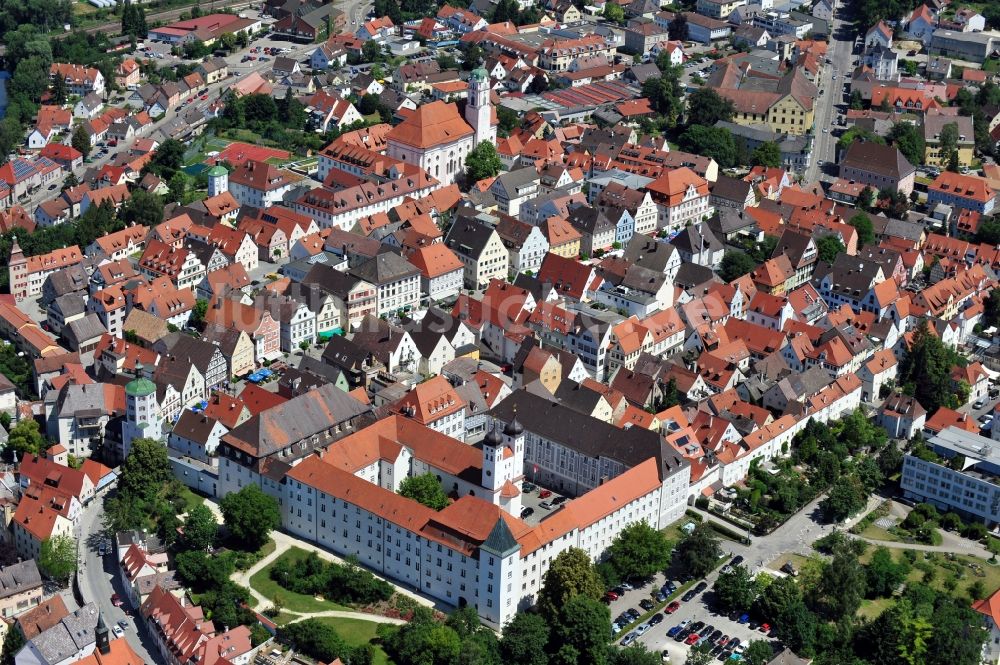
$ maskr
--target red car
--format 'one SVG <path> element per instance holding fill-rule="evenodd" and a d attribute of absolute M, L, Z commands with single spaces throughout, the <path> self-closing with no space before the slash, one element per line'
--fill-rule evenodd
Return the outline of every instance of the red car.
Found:
<path fill-rule="evenodd" d="M 766 634 L 770 632 L 771 630 L 771 626 L 767 623 L 762 623 L 759 628 L 759 631 Z"/>
<path fill-rule="evenodd" d="M 612 591 L 608 591 L 605 595 L 605 600 L 611 602 L 609 601 L 613 601 L 618 600 L 619 596 L 616 592 Z"/>
<path fill-rule="evenodd" d="M 680 602 L 676 601 L 673 601 L 665 607 L 664 611 L 668 614 L 671 614 L 677 611 L 680 607 Z"/>
<path fill-rule="evenodd" d="M 119 594 L 115 593 L 111 597 L 111 601 L 114 606 L 119 607 L 123 604 L 123 602 Z"/>
<path fill-rule="evenodd" d="M 692 632 L 685 640 L 685 644 L 692 645 L 699 641 L 702 637 L 696 632 Z"/>
<path fill-rule="evenodd" d="M 546 489 L 542 489 L 539 493 L 539 497 L 543 499 L 550 497 L 552 493 L 550 490 Z"/>

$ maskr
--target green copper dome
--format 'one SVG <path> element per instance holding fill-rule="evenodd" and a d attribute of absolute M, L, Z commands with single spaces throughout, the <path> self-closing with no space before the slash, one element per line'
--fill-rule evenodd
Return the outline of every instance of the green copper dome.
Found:
<path fill-rule="evenodd" d="M 227 176 L 228 172 L 226 168 L 222 166 L 217 164 L 211 168 L 207 171 L 207 176 L 212 177 Z"/>
<path fill-rule="evenodd" d="M 482 80 L 486 80 L 488 77 L 487 71 L 481 67 L 472 71 L 471 76 L 473 79 Z"/>
<path fill-rule="evenodd" d="M 127 395 L 135 397 L 144 397 L 156 392 L 156 385 L 148 379 L 144 378 L 136 378 L 129 382 L 125 387 Z"/>
<path fill-rule="evenodd" d="M 143 367 L 142 362 L 137 362 L 135 370 L 136 378 L 126 384 L 125 389 L 127 395 L 134 397 L 145 397 L 156 392 L 156 386 L 153 382 L 146 378 L 142 377 Z"/>

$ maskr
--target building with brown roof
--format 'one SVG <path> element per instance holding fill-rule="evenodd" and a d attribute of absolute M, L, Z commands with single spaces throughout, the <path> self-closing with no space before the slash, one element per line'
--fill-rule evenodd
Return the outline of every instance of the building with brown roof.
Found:
<path fill-rule="evenodd" d="M 896 147 L 870 142 L 857 141 L 850 146 L 841 158 L 840 165 L 840 178 L 865 184 L 876 192 L 882 189 L 896 190 L 908 196 L 913 190 L 916 170 Z"/>

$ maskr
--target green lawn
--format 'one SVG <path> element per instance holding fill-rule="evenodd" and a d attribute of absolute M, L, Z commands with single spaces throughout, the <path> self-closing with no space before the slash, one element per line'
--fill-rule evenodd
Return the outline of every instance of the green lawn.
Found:
<path fill-rule="evenodd" d="M 204 497 L 195 493 L 191 489 L 186 486 L 182 486 L 182 488 L 179 492 L 179 494 L 185 501 L 184 513 L 190 512 L 190 510 L 199 505 L 203 504 L 204 500 Z"/>
<path fill-rule="evenodd" d="M 371 642 L 375 637 L 378 624 L 370 621 L 332 617 L 321 617 L 316 620 L 334 628 L 343 639 L 351 646 L 359 646 Z M 373 665 L 389 665 L 390 661 L 386 653 L 382 650 L 381 646 L 375 645 Z"/>
<path fill-rule="evenodd" d="M 902 542 L 900 538 L 896 535 L 887 530 L 872 524 L 862 531 L 860 535 L 865 538 L 882 541 L 893 542 Z"/>
<path fill-rule="evenodd" d="M 797 572 L 801 573 L 805 565 L 809 560 L 809 558 L 800 554 L 790 553 L 785 553 L 766 564 L 767 568 L 774 571 L 780 571 L 780 569 L 785 563 L 790 561 Z"/>
<path fill-rule="evenodd" d="M 1000 71 L 1000 58 L 989 58 L 982 64 L 982 69 L 987 72 L 995 72 Z"/>
<path fill-rule="evenodd" d="M 964 600 L 968 598 L 968 587 L 978 580 L 982 582 L 987 593 L 991 593 L 1000 587 L 1000 566 L 992 565 L 981 559 L 967 555 L 952 555 L 951 559 L 944 553 L 932 552 L 934 553 L 917 552 L 917 559 L 907 579 L 908 582 L 923 582 L 925 572 L 916 567 L 922 562 L 930 563 L 933 567 L 933 579 L 929 585 L 940 591 L 945 591 L 945 581 L 951 578 L 956 578 L 957 585 L 950 593 L 955 597 Z M 892 553 L 894 560 L 899 561 L 904 555 L 904 549 L 886 545 Z M 867 564 L 876 548 L 872 546 L 859 560 Z M 981 574 L 977 573 L 969 564 L 978 566 Z M 925 559 L 924 554 L 930 554 L 933 558 Z"/>
<path fill-rule="evenodd" d="M 350 608 L 331 601 L 323 600 L 308 595 L 295 593 L 283 588 L 270 578 L 270 571 L 278 561 L 289 561 L 294 564 L 303 560 L 308 556 L 308 552 L 299 548 L 292 547 L 273 562 L 253 575 L 250 580 L 251 586 L 268 599 L 272 599 L 279 593 L 284 608 L 292 612 L 307 613 L 331 610 L 350 610 Z"/>
<path fill-rule="evenodd" d="M 893 603 L 892 599 L 886 598 L 871 600 L 863 600 L 862 604 L 857 613 L 861 617 L 871 620 L 877 617 Z"/>

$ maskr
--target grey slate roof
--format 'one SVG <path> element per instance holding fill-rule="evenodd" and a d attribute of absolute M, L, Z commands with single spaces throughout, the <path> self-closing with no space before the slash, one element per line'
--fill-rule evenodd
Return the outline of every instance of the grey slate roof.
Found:
<path fill-rule="evenodd" d="M 172 429 L 172 433 L 184 439 L 200 444 L 206 444 L 213 429 L 217 422 L 214 418 L 211 418 L 203 414 L 188 410 L 184 410 L 180 418 Z"/>
<path fill-rule="evenodd" d="M 418 269 L 400 255 L 390 252 L 385 252 L 348 271 L 353 275 L 377 286 L 387 284 L 420 274 Z"/>
<path fill-rule="evenodd" d="M 452 224 L 444 243 L 452 250 L 461 255 L 476 259 L 482 254 L 495 231 L 493 227 L 477 219 L 467 218 L 459 218 Z"/>
<path fill-rule="evenodd" d="M 625 249 L 623 257 L 628 262 L 659 272 L 665 272 L 665 268 L 677 252 L 676 248 L 669 244 L 662 242 L 658 242 L 654 239 L 647 236 L 636 234 L 631 239 Z"/>
<path fill-rule="evenodd" d="M 348 422 L 368 412 L 368 407 L 331 384 L 328 384 L 266 410 L 237 427 L 224 437 L 224 441 L 241 444 L 239 448 L 259 458 L 268 456 L 299 442 L 310 442 L 303 447 L 294 446 L 292 459 L 303 456 L 319 446 L 328 444 L 331 440 L 328 434 L 337 426 Z M 314 435 L 319 436 L 315 445 L 310 440 Z"/>
<path fill-rule="evenodd" d="M 42 580 L 35 559 L 28 559 L 21 562 L 4 567 L 0 571 L 0 599 L 41 586 Z"/>
<path fill-rule="evenodd" d="M 59 663 L 68 659 L 77 653 L 95 642 L 95 629 L 97 625 L 100 613 L 95 603 L 91 602 L 76 611 L 63 619 L 59 623 L 38 635 L 31 642 L 46 663 Z"/>
<path fill-rule="evenodd" d="M 616 460 L 629 467 L 634 467 L 652 457 L 656 459 L 661 480 L 681 470 L 690 464 L 661 439 L 659 433 L 638 428 L 620 429 L 597 419 L 578 413 L 567 407 L 522 390 L 513 393 L 491 411 L 491 415 L 498 420 L 509 422 L 516 416 L 526 431 L 558 443 L 593 458 L 607 458 Z"/>
<path fill-rule="evenodd" d="M 84 343 L 100 337 L 108 332 L 100 320 L 96 313 L 90 312 L 83 317 L 70 322 L 67 327 L 63 332 L 63 335 L 71 346 L 78 348 Z"/>

